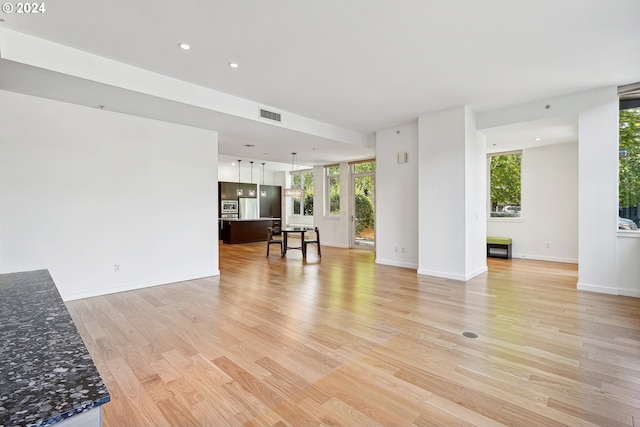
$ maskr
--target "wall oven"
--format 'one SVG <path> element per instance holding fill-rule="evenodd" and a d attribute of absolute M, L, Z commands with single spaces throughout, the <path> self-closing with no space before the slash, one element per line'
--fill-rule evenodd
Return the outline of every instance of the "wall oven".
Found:
<path fill-rule="evenodd" d="M 221 213 L 224 214 L 237 214 L 238 212 L 238 201 L 236 200 L 222 200 Z"/>

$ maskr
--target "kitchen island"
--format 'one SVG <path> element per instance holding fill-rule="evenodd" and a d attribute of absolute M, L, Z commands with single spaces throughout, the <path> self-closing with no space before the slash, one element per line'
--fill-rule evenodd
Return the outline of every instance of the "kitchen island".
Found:
<path fill-rule="evenodd" d="M 110 396 L 78 331 L 48 271 L 39 271 L 0 274 L 0 315 L 2 319 L 0 328 L 0 426 L 47 426 L 53 424 L 57 427 L 82 426 L 101 426 L 101 405 L 110 401 Z"/>
<path fill-rule="evenodd" d="M 280 227 L 281 218 L 235 219 L 226 219 L 220 219 L 221 224 L 220 229 L 220 239 L 226 244 L 231 244 L 255 242 L 267 240 L 267 227 Z"/>

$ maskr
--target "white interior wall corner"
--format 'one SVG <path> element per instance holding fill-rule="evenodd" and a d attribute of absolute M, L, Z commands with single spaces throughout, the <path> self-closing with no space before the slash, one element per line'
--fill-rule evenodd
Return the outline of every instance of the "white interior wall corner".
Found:
<path fill-rule="evenodd" d="M 193 128 L 0 90 L 0 114 L 3 136 L 0 140 L 0 273 L 48 268 L 65 300 L 219 274 L 218 259 L 217 186 L 217 132 Z M 28 125 L 35 120 L 39 126 Z"/>

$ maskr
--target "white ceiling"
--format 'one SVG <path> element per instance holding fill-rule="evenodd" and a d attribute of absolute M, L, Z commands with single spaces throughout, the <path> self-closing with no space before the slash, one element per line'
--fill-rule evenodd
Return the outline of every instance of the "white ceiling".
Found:
<path fill-rule="evenodd" d="M 481 130 L 487 137 L 487 152 L 493 153 L 532 148 L 549 145 L 573 142 L 578 141 L 577 117 L 573 116 L 560 116 L 547 119 L 526 122 Z"/>
<path fill-rule="evenodd" d="M 59 0 L 45 3 L 47 11 L 39 15 L 2 14 L 3 26 L 11 29 L 304 116 L 366 134 L 413 121 L 422 113 L 463 105 L 481 112 L 605 86 L 632 83 L 640 80 L 640 25 L 640 0 L 547 0 L 525 1 L 501 0 L 395 0 L 326 0 L 314 2 L 295 0 L 192 0 L 179 2 L 163 0 Z M 220 153 L 232 156 L 287 163 L 294 148 L 304 143 L 299 162 L 313 164 L 371 156 L 372 150 L 216 114 L 213 121 L 220 134 Z M 546 135 L 548 140 L 566 138 L 568 122 L 575 128 L 575 118 L 560 118 L 556 121 L 531 123 L 506 129 L 489 131 L 490 144 L 507 144 L 510 132 Z M 152 106 L 139 100 L 138 111 L 122 111 L 167 120 L 177 116 L 195 125 L 207 121 L 209 127 L 213 117 L 191 107 L 169 102 Z M 5 76 L 1 88 L 52 97 L 61 97 L 29 80 L 13 81 Z M 96 93 L 108 101 L 82 100 L 83 91 L 70 101 L 90 105 L 109 102 L 124 104 L 113 110 L 126 109 L 125 94 L 107 86 Z M 60 77 L 55 89 L 75 84 Z M 177 47 L 180 42 L 191 43 L 192 49 L 186 52 Z M 238 69 L 227 67 L 232 60 L 241 64 Z"/>

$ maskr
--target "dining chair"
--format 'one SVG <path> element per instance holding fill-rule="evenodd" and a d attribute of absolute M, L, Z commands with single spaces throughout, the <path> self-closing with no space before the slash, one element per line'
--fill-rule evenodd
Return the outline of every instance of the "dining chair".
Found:
<path fill-rule="evenodd" d="M 282 239 L 274 239 L 273 236 L 276 235 L 280 235 L 280 228 L 278 227 L 267 227 L 268 236 L 267 237 L 267 251 L 266 255 L 268 258 L 269 254 L 269 249 L 272 244 L 276 244 L 280 246 L 280 253 L 282 257 L 283 251 L 283 243 Z"/>
<path fill-rule="evenodd" d="M 315 234 L 315 238 L 305 239 L 302 245 L 303 247 L 303 255 L 306 259 L 307 249 L 307 245 L 310 244 L 315 244 L 317 245 L 318 257 L 322 257 L 321 256 L 320 236 L 318 227 L 315 227 L 314 230 Z"/>

